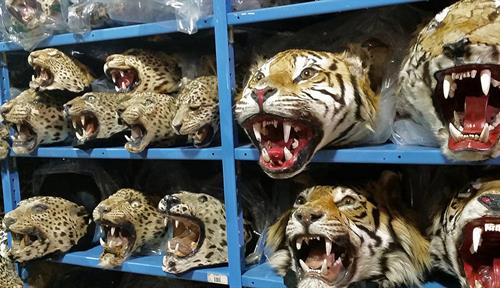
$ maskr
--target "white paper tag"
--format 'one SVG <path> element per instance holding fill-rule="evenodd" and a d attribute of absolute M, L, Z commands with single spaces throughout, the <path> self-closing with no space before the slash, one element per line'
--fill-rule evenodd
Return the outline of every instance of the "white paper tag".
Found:
<path fill-rule="evenodd" d="M 226 275 L 220 274 L 215 274 L 209 273 L 207 277 L 209 279 L 207 279 L 209 283 L 223 284 L 226 285 L 228 284 L 228 278 Z"/>

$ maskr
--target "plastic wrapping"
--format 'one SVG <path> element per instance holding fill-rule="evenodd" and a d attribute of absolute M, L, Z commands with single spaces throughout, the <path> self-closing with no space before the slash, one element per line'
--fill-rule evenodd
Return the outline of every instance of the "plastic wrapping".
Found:
<path fill-rule="evenodd" d="M 83 0 L 73 4 L 68 8 L 68 17 L 67 21 L 68 25 L 68 30 L 74 33 L 83 33 L 88 32 L 92 29 L 97 28 L 101 28 L 110 25 L 112 21 L 108 13 L 108 8 L 106 4 L 101 1 L 101 2 L 87 0 Z"/>
<path fill-rule="evenodd" d="M 181 32 L 189 34 L 195 34 L 198 30 L 197 25 L 197 21 L 202 18 L 207 16 L 212 13 L 212 0 L 156 0 L 162 2 L 168 6 L 175 9 L 175 17 L 177 21 L 177 30 Z"/>
<path fill-rule="evenodd" d="M 409 118 L 405 118 L 403 119 L 397 119 L 394 121 L 392 134 L 391 136 L 391 140 L 394 144 L 401 145 L 417 145 L 434 147 L 438 147 L 439 143 L 433 133 L 428 129 L 424 126 L 420 124 Z"/>
<path fill-rule="evenodd" d="M 290 4 L 290 0 L 232 0 L 232 2 L 233 10 L 237 11 L 250 10 L 274 6 L 278 6 Z"/>

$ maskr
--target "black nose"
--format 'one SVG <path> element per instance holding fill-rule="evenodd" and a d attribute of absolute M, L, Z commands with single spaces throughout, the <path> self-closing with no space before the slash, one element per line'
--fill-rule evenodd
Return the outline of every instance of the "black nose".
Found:
<path fill-rule="evenodd" d="M 4 225 L 8 228 L 7 229 L 16 222 L 16 219 L 8 217 L 7 217 L 3 219 L 3 221 Z"/>
<path fill-rule="evenodd" d="M 116 109 L 116 113 L 119 115 L 117 116 L 121 116 L 125 110 L 125 108 L 123 107 L 119 107 Z"/>
<path fill-rule="evenodd" d="M 173 207 L 181 203 L 180 199 L 172 195 L 167 195 L 165 198 L 166 201 L 167 211 L 171 209 Z"/>
<path fill-rule="evenodd" d="M 308 209 L 304 209 L 302 210 L 298 210 L 295 214 L 296 219 L 300 222 L 305 226 L 308 226 L 314 222 L 315 222 L 320 219 L 324 216 L 324 213 L 320 211 Z"/>
<path fill-rule="evenodd" d="M 258 104 L 259 102 L 259 106 L 266 101 L 266 100 L 277 92 L 277 89 L 270 87 L 265 87 L 267 88 L 259 89 L 254 89 L 252 92 L 251 96 Z"/>
<path fill-rule="evenodd" d="M 4 116 L 6 114 L 10 111 L 10 109 L 4 106 L 1 106 L 0 109 L 0 114 Z"/>

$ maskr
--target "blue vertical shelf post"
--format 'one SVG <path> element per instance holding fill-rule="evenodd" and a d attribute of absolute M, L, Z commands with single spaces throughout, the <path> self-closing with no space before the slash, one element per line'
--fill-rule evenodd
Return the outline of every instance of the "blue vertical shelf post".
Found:
<path fill-rule="evenodd" d="M 231 6 L 230 1 L 218 0 L 213 2 L 214 16 L 214 24 L 216 47 L 216 53 L 220 115 L 222 152 L 222 158 L 224 181 L 224 198 L 226 211 L 229 270 L 229 283 L 230 287 L 242 287 L 241 275 L 244 264 L 244 237 L 242 221 L 242 213 L 239 207 L 237 194 L 234 144 L 234 133 L 232 107 L 232 88 L 231 86 L 234 82 L 234 54 L 232 48 L 232 44 L 229 40 L 229 34 L 227 22 L 227 13 Z"/>

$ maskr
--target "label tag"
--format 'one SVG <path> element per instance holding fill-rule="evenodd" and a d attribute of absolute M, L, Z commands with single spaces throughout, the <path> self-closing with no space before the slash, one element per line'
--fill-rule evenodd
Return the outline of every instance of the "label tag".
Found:
<path fill-rule="evenodd" d="M 207 279 L 209 283 L 213 283 L 220 284 L 228 285 L 228 278 L 226 275 L 220 274 L 215 274 L 209 273 L 207 277 L 209 279 Z"/>

